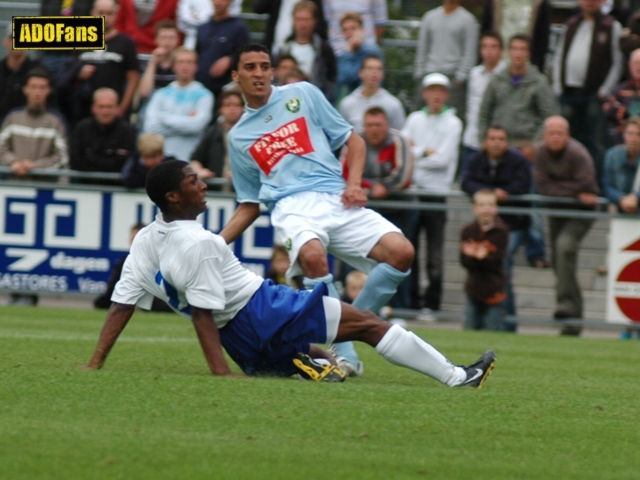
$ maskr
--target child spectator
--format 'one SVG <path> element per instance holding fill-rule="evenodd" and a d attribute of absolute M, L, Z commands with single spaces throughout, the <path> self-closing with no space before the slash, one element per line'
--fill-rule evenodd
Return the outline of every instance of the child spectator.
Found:
<path fill-rule="evenodd" d="M 270 279 L 276 284 L 288 285 L 298 289 L 304 289 L 301 276 L 296 276 L 290 281 L 287 280 L 286 273 L 291 264 L 288 251 L 284 245 L 276 244 L 273 248 L 273 252 L 270 261 L 270 267 L 265 275 L 265 279 Z"/>
<path fill-rule="evenodd" d="M 129 157 L 122 170 L 122 182 L 125 187 L 130 188 L 141 188 L 145 186 L 146 176 L 153 167 L 166 160 L 175 160 L 174 157 L 164 155 L 164 139 L 162 135 L 150 133 L 140 134 L 137 144 L 138 152 Z"/>
<path fill-rule="evenodd" d="M 476 192 L 473 197 L 474 201 L 473 211 L 477 220 L 465 226 L 461 233 L 461 253 L 460 258 L 461 264 L 469 271 L 465 286 L 467 301 L 466 315 L 464 329 L 473 329 L 502 330 L 503 311 L 502 304 L 505 298 L 506 274 L 504 270 L 504 265 L 509 233 L 508 228 L 497 215 L 497 197 L 494 191 L 486 189 Z"/>
<path fill-rule="evenodd" d="M 363 288 L 368 276 L 360 270 L 354 270 L 345 276 L 345 287 L 344 292 L 341 297 L 341 301 L 350 304 L 353 302 Z"/>

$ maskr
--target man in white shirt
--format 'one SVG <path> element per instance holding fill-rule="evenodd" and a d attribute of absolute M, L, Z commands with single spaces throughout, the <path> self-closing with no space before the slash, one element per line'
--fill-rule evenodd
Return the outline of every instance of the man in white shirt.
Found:
<path fill-rule="evenodd" d="M 384 76 L 384 62 L 376 56 L 370 56 L 363 59 L 359 75 L 363 85 L 359 87 L 341 101 L 339 107 L 339 112 L 357 131 L 361 131 L 364 114 L 368 109 L 376 106 L 381 108 L 385 111 L 390 127 L 399 130 L 403 128 L 405 121 L 405 110 L 399 99 L 394 96 L 381 86 Z"/>
<path fill-rule="evenodd" d="M 315 380 L 343 381 L 344 375 L 338 367 L 317 365 L 308 355 L 326 355 L 312 343 L 353 340 L 366 342 L 390 362 L 413 369 L 451 386 L 481 387 L 495 364 L 495 353 L 486 351 L 476 363 L 468 367 L 456 367 L 431 346 L 412 333 L 383 321 L 369 311 L 362 311 L 327 295 L 327 286 L 322 282 L 312 290 L 297 290 L 265 280 L 243 267 L 222 238 L 204 229 L 196 219 L 206 208 L 206 186 L 186 162 L 170 161 L 158 165 L 148 174 L 146 186 L 148 196 L 161 210 L 155 221 L 136 235 L 112 299 L 112 303 L 95 351 L 86 369 L 101 369 L 110 350 L 133 314 L 136 305 L 148 309 L 153 295 L 165 300 L 177 313 L 192 320 L 207 362 L 214 375 L 233 376 L 222 351 L 223 347 L 247 375 L 269 375 L 288 376 L 300 372 Z"/>
<path fill-rule="evenodd" d="M 419 188 L 436 192 L 435 196 L 429 196 L 426 201 L 433 203 L 445 203 L 446 197 L 437 194 L 448 192 L 456 171 L 460 138 L 462 130 L 462 122 L 455 114 L 455 110 L 445 105 L 449 97 L 450 82 L 444 74 L 432 73 L 424 77 L 422 84 L 426 107 L 409 115 L 403 132 L 413 143 L 412 149 L 415 160 L 413 178 L 413 184 Z M 436 311 L 440 309 L 443 279 L 443 252 L 446 211 L 427 210 L 416 212 L 415 219 L 411 224 L 417 226 L 413 230 L 405 232 L 417 250 L 419 232 L 420 228 L 424 228 L 427 236 L 427 274 L 429 285 L 424 297 L 424 306 L 427 310 Z M 419 266 L 415 259 L 412 271 L 412 294 L 414 307 L 422 306 L 418 294 Z"/>

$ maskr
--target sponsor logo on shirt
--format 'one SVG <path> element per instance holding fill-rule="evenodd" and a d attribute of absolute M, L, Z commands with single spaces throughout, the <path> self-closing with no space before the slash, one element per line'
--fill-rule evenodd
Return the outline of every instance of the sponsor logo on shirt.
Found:
<path fill-rule="evenodd" d="M 279 127 L 278 129 L 261 137 L 250 146 L 249 153 L 267 177 L 271 171 L 286 154 L 293 154 L 301 156 L 310 153 L 314 151 L 309 134 L 306 120 L 303 116 L 297 119 Z"/>
<path fill-rule="evenodd" d="M 291 98 L 285 105 L 287 110 L 292 113 L 297 113 L 300 109 L 301 105 L 301 101 L 297 98 Z"/>

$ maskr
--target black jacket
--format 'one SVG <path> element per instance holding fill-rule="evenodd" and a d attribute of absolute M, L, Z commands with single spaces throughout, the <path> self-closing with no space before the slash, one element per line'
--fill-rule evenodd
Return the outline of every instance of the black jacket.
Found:
<path fill-rule="evenodd" d="M 212 125 L 208 127 L 200 141 L 190 156 L 190 160 L 196 160 L 201 163 L 204 167 L 214 172 L 216 178 L 221 178 L 223 174 L 224 159 L 226 154 L 226 149 L 224 139 L 223 127 L 221 123 L 216 121 Z"/>

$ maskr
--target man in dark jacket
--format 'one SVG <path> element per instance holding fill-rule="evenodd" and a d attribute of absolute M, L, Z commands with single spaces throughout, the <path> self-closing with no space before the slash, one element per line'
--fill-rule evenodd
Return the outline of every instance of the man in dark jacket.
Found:
<path fill-rule="evenodd" d="M 118 96 L 116 92 L 109 88 L 102 88 L 95 91 L 93 95 L 92 116 L 79 122 L 72 133 L 70 148 L 70 164 L 72 169 L 83 171 L 120 173 L 129 155 L 134 151 L 136 133 L 134 128 L 125 120 L 117 116 Z M 120 181 L 96 180 L 85 179 L 80 183 L 120 184 Z"/>

